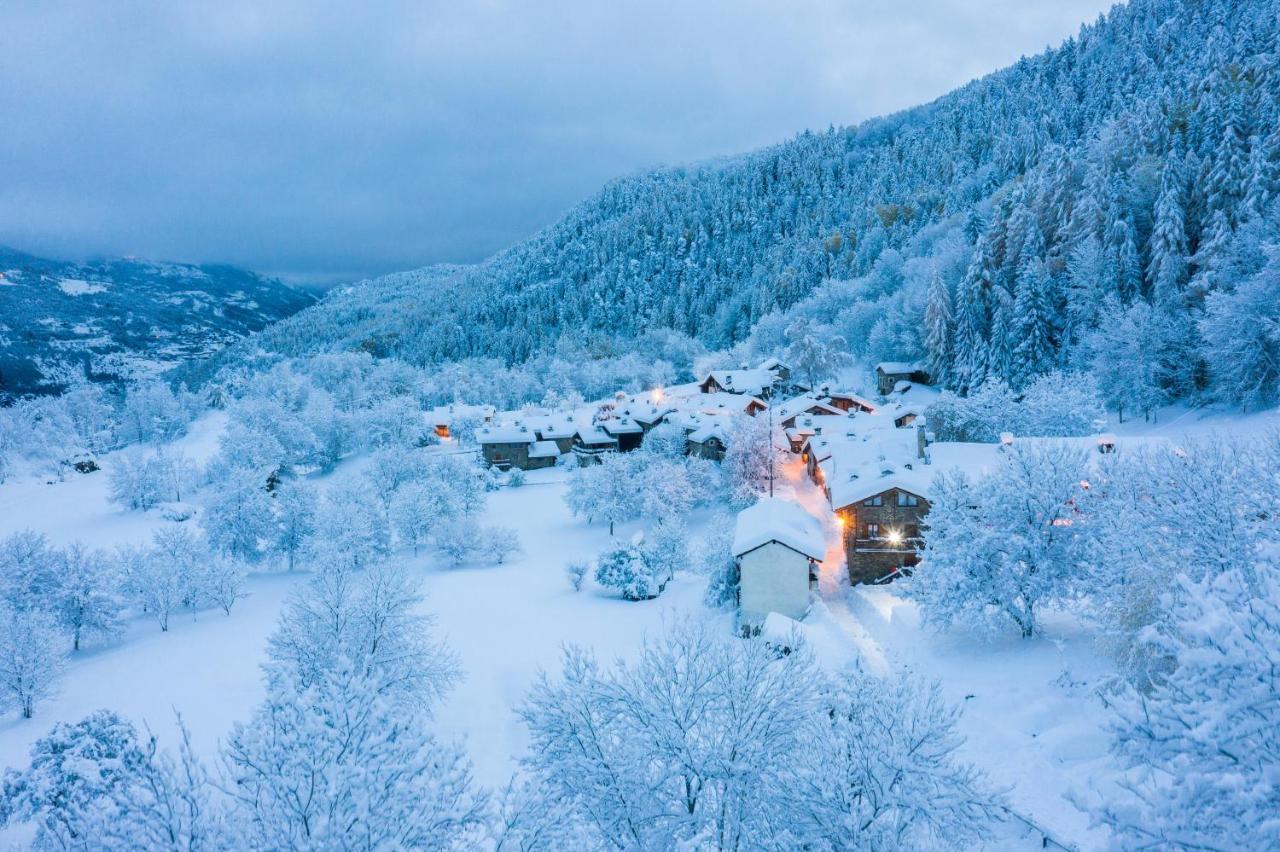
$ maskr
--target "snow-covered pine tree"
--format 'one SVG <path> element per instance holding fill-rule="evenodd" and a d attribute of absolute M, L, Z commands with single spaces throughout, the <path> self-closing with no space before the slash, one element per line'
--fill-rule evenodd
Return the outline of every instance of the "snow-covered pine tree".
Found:
<path fill-rule="evenodd" d="M 953 350 L 954 326 L 955 321 L 950 288 L 936 267 L 930 278 L 925 315 L 924 345 L 928 354 L 926 363 L 931 380 L 936 384 L 947 386 L 951 383 L 950 367 L 957 359 Z"/>

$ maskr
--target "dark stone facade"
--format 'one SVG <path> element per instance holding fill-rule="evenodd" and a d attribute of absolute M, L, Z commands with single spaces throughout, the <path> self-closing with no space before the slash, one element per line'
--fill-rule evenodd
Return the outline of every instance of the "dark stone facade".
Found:
<path fill-rule="evenodd" d="M 917 551 L 921 544 L 921 526 L 930 506 L 925 498 L 900 489 L 893 488 L 838 509 L 837 514 L 843 525 L 843 539 L 850 580 L 853 584 L 884 582 L 891 580 L 904 569 L 913 566 L 918 562 Z"/>

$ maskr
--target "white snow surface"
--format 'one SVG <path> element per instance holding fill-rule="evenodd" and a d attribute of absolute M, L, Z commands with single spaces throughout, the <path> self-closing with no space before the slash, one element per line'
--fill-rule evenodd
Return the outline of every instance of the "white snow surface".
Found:
<path fill-rule="evenodd" d="M 1099 686 L 1113 671 L 1087 626 L 1068 614 L 1046 612 L 1042 639 L 990 638 L 958 631 L 940 634 L 923 630 L 916 605 L 895 595 L 893 586 L 849 588 L 838 533 L 827 500 L 794 459 L 786 465 L 779 494 L 799 504 L 819 530 L 820 590 L 806 619 L 797 626 L 776 624 L 809 645 L 821 665 L 836 674 L 852 665 L 879 676 L 913 675 L 938 682 L 946 698 L 961 707 L 962 757 L 978 766 L 1005 795 L 1015 815 L 989 849 L 1040 849 L 1041 839 L 1021 820 L 1029 820 L 1063 844 L 1083 850 L 1106 848 L 1112 839 L 1071 803 L 1074 796 L 1108 795 L 1122 771 L 1109 752 L 1108 715 Z M 682 617 L 707 621 L 730 634 L 732 617 L 703 607 L 704 578 L 683 572 L 656 601 L 627 602 L 588 581 L 580 592 L 573 592 L 563 573 L 567 562 L 591 559 L 610 545 L 608 529 L 573 517 L 563 503 L 565 470 L 554 468 L 528 473 L 527 485 L 491 493 L 481 522 L 513 527 L 522 540 L 524 554 L 504 565 L 467 564 L 455 569 L 433 554 L 395 556 L 421 581 L 426 610 L 436 615 L 438 634 L 457 652 L 465 677 L 436 713 L 436 727 L 443 739 L 463 742 L 474 762 L 476 781 L 492 788 L 506 783 L 527 745 L 527 735 L 515 712 L 540 668 L 556 672 L 565 644 L 588 646 L 605 663 L 635 655 L 641 641 Z M 247 719 L 265 692 L 259 667 L 283 604 L 308 575 L 276 572 L 252 575 L 246 598 L 227 615 L 211 610 L 177 617 L 166 634 L 145 617 L 134 621 L 118 641 L 91 644 L 72 658 L 58 695 L 38 706 L 34 720 L 0 716 L 0 768 L 26 765 L 31 744 L 57 722 L 74 722 L 97 708 L 109 708 L 150 729 L 171 749 L 177 745 L 177 713 L 191 731 L 196 752 L 213 766 L 219 744 L 235 722 Z M 101 457 L 102 472 L 58 478 L 18 471 L 0 486 L 0 537 L 28 527 L 43 532 L 57 545 L 79 540 L 98 548 L 145 541 L 166 522 L 158 512 L 122 512 L 107 501 L 107 478 L 115 456 Z M 1109 424 L 1122 443 L 1134 435 L 1181 438 L 1225 432 L 1259 434 L 1280 427 L 1276 411 L 1248 415 L 1169 409 L 1153 423 Z M 203 416 L 176 446 L 201 465 L 212 455 L 226 415 L 215 412 Z M 992 463 L 991 449 L 935 445 L 934 467 L 945 461 L 978 471 Z M 0 830 L 0 849 L 30 841 L 29 827 Z M 695 547 L 708 519 L 705 510 L 690 518 L 689 529 Z M 362 459 L 349 460 L 327 479 L 358 472 Z M 629 522 L 617 528 L 618 540 L 629 540 L 643 525 Z"/>
<path fill-rule="evenodd" d="M 80 279 L 68 279 L 59 279 L 59 288 L 68 295 L 85 295 L 103 292 L 107 289 L 105 285 L 97 282 L 91 282 Z"/>
<path fill-rule="evenodd" d="M 740 556 L 770 542 L 778 542 L 815 560 L 822 561 L 827 551 L 825 537 L 819 521 L 797 502 L 779 497 L 768 497 L 741 511 L 737 516 L 733 546 L 734 556 Z"/>

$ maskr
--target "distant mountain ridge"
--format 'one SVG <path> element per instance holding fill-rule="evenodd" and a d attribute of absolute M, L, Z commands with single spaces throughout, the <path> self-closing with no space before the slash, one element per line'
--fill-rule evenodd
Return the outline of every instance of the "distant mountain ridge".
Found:
<path fill-rule="evenodd" d="M 540 233 L 470 268 L 420 271 L 415 293 L 410 274 L 345 289 L 256 337 L 261 349 L 289 355 L 360 349 L 424 365 L 482 355 L 519 363 L 568 339 L 622 341 L 662 328 L 683 332 L 716 349 L 745 340 L 770 316 L 785 316 L 830 281 L 850 283 L 812 318 L 831 327 L 860 355 L 928 358 L 960 389 L 997 377 L 1017 384 L 1055 365 L 1082 365 L 1089 332 L 1124 310 L 1145 303 L 1172 329 L 1147 345 L 1170 367 L 1149 378 L 1150 398 L 1199 392 L 1206 384 L 1200 325 L 1216 291 L 1227 294 L 1259 269 L 1249 249 L 1276 236 L 1280 179 L 1280 17 L 1275 0 L 1131 0 L 1055 48 L 988 75 L 926 105 L 851 127 L 813 133 L 740 157 L 616 180 Z M 927 294 L 935 270 L 942 283 Z"/>
<path fill-rule="evenodd" d="M 188 360 L 207 357 L 219 349 L 316 302 L 316 297 L 279 281 L 230 266 L 162 263 L 133 259 L 112 259 L 80 263 L 45 259 L 0 246 L 0 396 L 55 392 L 77 374 L 97 380 L 125 379 L 154 373 Z"/>

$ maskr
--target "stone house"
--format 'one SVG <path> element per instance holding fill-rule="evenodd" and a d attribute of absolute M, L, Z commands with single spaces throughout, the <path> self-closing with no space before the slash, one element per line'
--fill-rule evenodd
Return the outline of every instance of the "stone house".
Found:
<path fill-rule="evenodd" d="M 921 526 L 929 508 L 929 500 L 916 491 L 895 483 L 891 475 L 880 481 L 869 481 L 860 488 L 842 488 L 837 496 L 833 494 L 832 504 L 840 525 L 850 580 L 853 584 L 887 582 L 918 563 L 917 551 L 921 545 Z"/>
<path fill-rule="evenodd" d="M 929 377 L 921 363 L 917 362 L 881 362 L 876 366 L 877 390 L 881 396 L 886 396 L 894 391 L 900 382 L 924 384 L 929 384 Z"/>
<path fill-rule="evenodd" d="M 718 462 L 723 461 L 728 444 L 727 429 L 720 423 L 713 419 L 711 421 L 691 431 L 686 438 L 686 455 L 698 457 Z"/>
<path fill-rule="evenodd" d="M 489 466 L 505 470 L 515 467 L 522 469 L 529 469 L 529 453 L 537 437 L 527 424 L 518 422 L 509 424 L 495 424 L 477 430 L 477 441 L 480 447 L 482 457 Z"/>
<path fill-rule="evenodd" d="M 600 458 L 604 453 L 618 451 L 618 445 L 616 440 L 597 426 L 592 426 L 578 429 L 575 433 L 572 450 L 580 465 L 586 465 L 599 463 Z"/>

